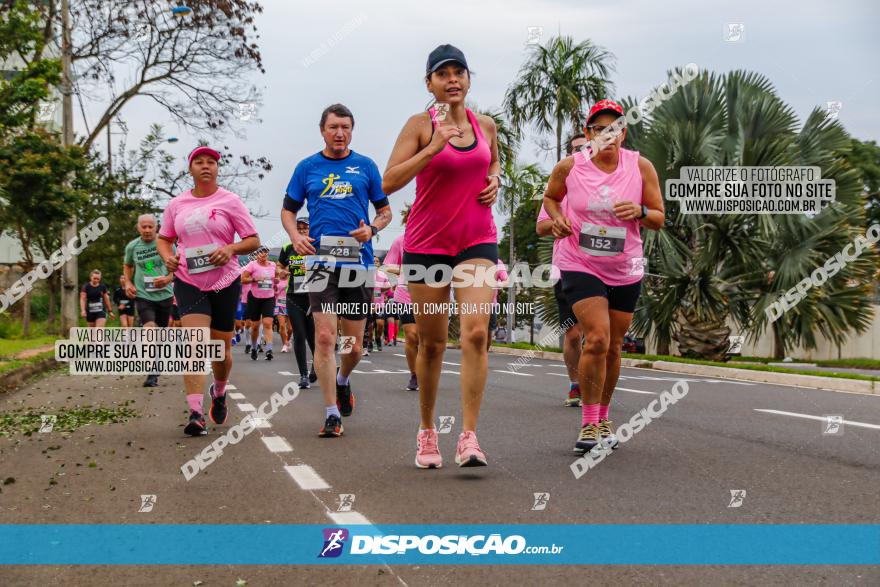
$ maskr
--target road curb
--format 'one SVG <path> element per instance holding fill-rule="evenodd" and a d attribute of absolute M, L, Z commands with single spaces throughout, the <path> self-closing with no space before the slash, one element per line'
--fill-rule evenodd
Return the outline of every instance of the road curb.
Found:
<path fill-rule="evenodd" d="M 32 377 L 43 373 L 54 368 L 58 365 L 54 358 L 50 357 L 31 363 L 30 363 L 9 371 L 0 375 L 0 394 L 11 392 Z"/>
<path fill-rule="evenodd" d="M 880 382 L 828 377 L 771 372 L 665 361 L 649 361 L 642 359 L 621 358 L 621 364 L 625 367 L 647 368 L 676 373 L 714 377 L 720 377 L 764 383 L 789 385 L 801 387 L 868 394 L 880 394 Z M 501 354 L 522 357 L 563 361 L 563 353 L 492 346 L 492 351 Z"/>

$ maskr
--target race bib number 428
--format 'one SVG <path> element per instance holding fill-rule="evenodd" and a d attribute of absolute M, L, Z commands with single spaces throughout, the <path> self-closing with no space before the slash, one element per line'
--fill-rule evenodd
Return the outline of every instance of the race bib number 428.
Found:
<path fill-rule="evenodd" d="M 359 263 L 360 259 L 361 243 L 357 241 L 354 237 L 346 236 L 321 236 L 318 255 L 332 257 L 339 262 Z"/>

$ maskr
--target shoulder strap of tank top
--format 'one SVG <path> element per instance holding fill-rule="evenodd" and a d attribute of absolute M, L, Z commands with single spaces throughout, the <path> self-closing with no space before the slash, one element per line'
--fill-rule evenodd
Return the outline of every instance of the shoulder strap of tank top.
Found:
<path fill-rule="evenodd" d="M 480 125 L 478 120 L 476 116 L 470 109 L 466 109 L 467 116 L 474 130 L 476 142 L 482 141 L 488 143 L 483 133 Z"/>

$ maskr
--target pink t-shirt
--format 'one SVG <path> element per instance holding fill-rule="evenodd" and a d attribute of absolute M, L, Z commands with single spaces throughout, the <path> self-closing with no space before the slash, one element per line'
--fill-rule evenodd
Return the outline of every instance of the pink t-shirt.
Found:
<path fill-rule="evenodd" d="M 289 282 L 286 278 L 281 280 L 278 280 L 275 289 L 276 305 L 282 307 L 286 307 L 286 296 Z"/>
<path fill-rule="evenodd" d="M 478 202 L 478 195 L 487 185 L 487 177 L 491 159 L 491 150 L 474 113 L 467 109 L 467 116 L 474 130 L 477 143 L 474 148 L 463 151 L 448 143 L 416 176 L 416 197 L 408 217 L 405 235 L 404 250 L 411 253 L 455 255 L 467 248 L 482 243 L 497 243 L 497 234 L 491 207 Z M 434 111 L 433 107 L 429 112 L 433 119 Z"/>
<path fill-rule="evenodd" d="M 402 266 L 402 258 L 404 235 L 401 235 L 394 240 L 384 260 L 385 265 L 400 267 Z M 402 273 L 396 276 L 397 281 L 397 285 L 395 289 L 393 300 L 399 304 L 411 304 L 411 298 L 403 277 Z"/>
<path fill-rule="evenodd" d="M 248 296 L 248 292 L 249 294 L 251 288 L 251 284 L 242 284 L 241 291 L 240 301 L 243 303 L 247 303 Z"/>
<path fill-rule="evenodd" d="M 239 196 L 220 187 L 214 194 L 204 197 L 195 197 L 189 189 L 171 200 L 163 212 L 160 236 L 170 240 L 177 239 L 177 251 L 180 255 L 178 270 L 174 273 L 178 279 L 204 291 L 210 291 L 217 286 L 222 287 L 230 283 L 230 273 L 237 276 L 239 272 L 238 259 L 233 255 L 223 267 L 214 267 L 207 260 L 213 250 L 234 243 L 236 233 L 242 239 L 258 234 L 250 214 Z"/>
<path fill-rule="evenodd" d="M 500 284 L 502 282 L 508 279 L 509 276 L 506 265 L 499 259 L 496 266 L 495 281 Z M 493 303 L 498 303 L 499 289 L 495 289 L 493 300 Z"/>
<path fill-rule="evenodd" d="M 253 260 L 244 267 L 242 273 L 248 272 L 253 280 L 249 285 L 251 286 L 250 292 L 255 298 L 262 299 L 271 298 L 275 297 L 275 280 L 276 264 L 270 261 L 265 265 L 261 265 L 257 260 Z"/>
<path fill-rule="evenodd" d="M 586 159 L 582 150 L 574 154 L 574 164 L 566 180 L 567 194 L 562 202 L 567 202 L 566 215 L 571 221 L 573 234 L 558 241 L 558 246 L 554 248 L 554 261 L 562 271 L 576 271 L 592 274 L 611 286 L 632 284 L 640 281 L 643 275 L 643 251 L 639 220 L 622 221 L 615 217 L 612 204 L 622 201 L 629 201 L 642 205 L 642 180 L 638 165 L 639 152 L 620 148 L 619 164 L 615 171 L 609 174 L 597 168 L 591 159 Z M 622 244 L 622 250 L 615 252 L 615 247 Z"/>
<path fill-rule="evenodd" d="M 375 287 L 373 290 L 372 302 L 378 311 L 383 311 L 385 302 L 387 298 L 386 293 L 386 289 L 390 287 L 390 282 L 385 272 L 377 269 L 375 277 Z"/>

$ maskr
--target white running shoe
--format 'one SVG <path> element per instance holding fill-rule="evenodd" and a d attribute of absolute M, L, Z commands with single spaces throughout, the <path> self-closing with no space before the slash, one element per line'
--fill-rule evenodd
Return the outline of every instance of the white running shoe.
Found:
<path fill-rule="evenodd" d="M 289 346 L 286 344 L 285 343 L 282 347 L 281 352 L 284 353 L 288 353 L 289 351 Z"/>

